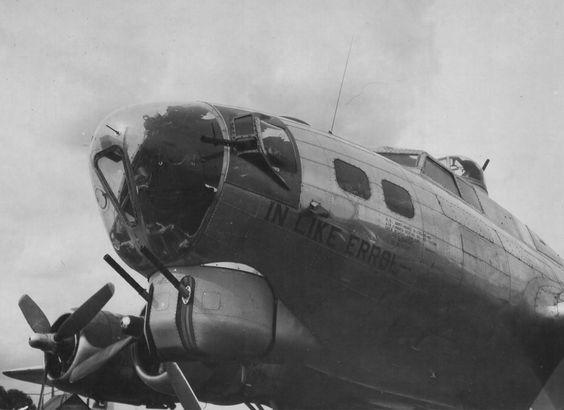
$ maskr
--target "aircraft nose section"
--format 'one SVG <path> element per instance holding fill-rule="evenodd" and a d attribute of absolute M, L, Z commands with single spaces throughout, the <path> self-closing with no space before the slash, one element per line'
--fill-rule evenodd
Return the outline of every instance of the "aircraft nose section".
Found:
<path fill-rule="evenodd" d="M 213 141 L 228 139 L 225 124 L 213 106 L 202 103 L 193 103 L 178 105 L 144 105 L 125 108 L 112 114 L 102 121 L 95 133 L 92 144 L 91 155 L 92 176 L 95 193 L 114 247 L 120 256 L 129 264 L 137 267 L 141 263 L 146 263 L 139 251 L 141 246 L 146 246 L 165 263 L 173 263 L 180 260 L 190 247 L 196 234 L 201 228 L 220 188 L 226 147 Z"/>

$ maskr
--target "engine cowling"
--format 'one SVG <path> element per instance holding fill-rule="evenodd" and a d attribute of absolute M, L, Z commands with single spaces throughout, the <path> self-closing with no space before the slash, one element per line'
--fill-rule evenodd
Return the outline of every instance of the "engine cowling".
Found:
<path fill-rule="evenodd" d="M 152 299 L 147 319 L 148 338 L 161 361 L 170 361 L 202 360 L 207 361 L 241 361 L 258 358 L 270 360 L 287 360 L 298 358 L 317 348 L 317 343 L 309 331 L 276 298 L 264 277 L 253 270 L 248 271 L 218 266 L 176 267 L 170 271 L 183 283 L 189 284 L 192 292 L 189 299 L 183 298 L 173 286 L 159 272 L 151 277 L 151 289 Z"/>

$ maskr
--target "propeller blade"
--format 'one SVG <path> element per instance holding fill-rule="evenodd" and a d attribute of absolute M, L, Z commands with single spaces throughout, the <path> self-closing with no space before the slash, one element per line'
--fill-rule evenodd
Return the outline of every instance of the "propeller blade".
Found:
<path fill-rule="evenodd" d="M 40 394 L 38 402 L 38 409 L 43 410 L 44 406 L 44 392 L 45 386 L 47 382 L 47 377 L 48 373 L 47 368 L 46 366 L 45 368 L 42 381 Z"/>
<path fill-rule="evenodd" d="M 26 294 L 19 299 L 18 304 L 27 322 L 31 328 L 35 333 L 49 333 L 51 328 L 50 323 L 46 316 L 39 306 L 33 301 L 31 297 Z"/>
<path fill-rule="evenodd" d="M 165 368 L 170 379 L 173 389 L 175 392 L 177 397 L 185 410 L 202 410 L 196 396 L 188 381 L 177 363 L 173 362 L 165 363 Z"/>
<path fill-rule="evenodd" d="M 108 283 L 99 290 L 87 300 L 64 321 L 57 331 L 54 336 L 55 341 L 59 341 L 72 336 L 88 325 L 93 318 L 97 315 L 113 295 L 115 288 L 112 283 Z"/>
<path fill-rule="evenodd" d="M 80 380 L 94 372 L 102 367 L 113 357 L 134 340 L 133 336 L 128 336 L 128 337 L 108 346 L 107 347 L 91 356 L 77 365 L 70 375 L 69 381 L 73 383 Z"/>

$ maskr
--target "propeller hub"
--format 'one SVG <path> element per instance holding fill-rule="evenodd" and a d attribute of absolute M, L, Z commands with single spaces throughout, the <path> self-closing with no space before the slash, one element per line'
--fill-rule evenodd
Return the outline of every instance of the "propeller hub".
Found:
<path fill-rule="evenodd" d="M 55 353 L 57 345 L 57 343 L 54 339 L 54 333 L 39 334 L 37 333 L 30 337 L 28 343 L 33 348 L 39 349 L 45 352 L 51 353 Z"/>
<path fill-rule="evenodd" d="M 46 353 L 46 374 L 48 373 L 54 378 L 60 377 L 67 372 L 73 361 L 77 352 L 79 337 L 83 329 L 87 327 L 99 313 L 112 296 L 115 289 L 112 283 L 108 283 L 95 293 L 72 313 L 61 316 L 52 326 L 43 311 L 28 295 L 24 295 L 19 299 L 18 304 L 24 316 L 34 333 L 29 339 L 29 345 Z"/>
<path fill-rule="evenodd" d="M 121 319 L 120 326 L 123 332 L 124 333 L 131 336 L 140 337 L 143 335 L 143 330 L 144 320 L 142 317 L 132 316 L 125 316 Z"/>

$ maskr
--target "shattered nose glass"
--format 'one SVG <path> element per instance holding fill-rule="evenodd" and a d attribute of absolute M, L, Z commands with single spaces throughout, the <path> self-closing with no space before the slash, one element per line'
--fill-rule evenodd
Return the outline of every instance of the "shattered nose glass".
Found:
<path fill-rule="evenodd" d="M 165 263 L 175 263 L 184 257 L 215 199 L 223 173 L 224 145 L 205 143 L 206 139 L 223 139 L 225 127 L 220 116 L 211 106 L 201 103 L 180 105 L 146 105 L 129 107 L 111 114 L 98 127 L 93 138 L 91 150 L 91 168 L 95 194 L 113 245 L 117 252 L 130 266 L 138 268 L 146 263 L 138 250 L 141 245 L 147 246 Z"/>

